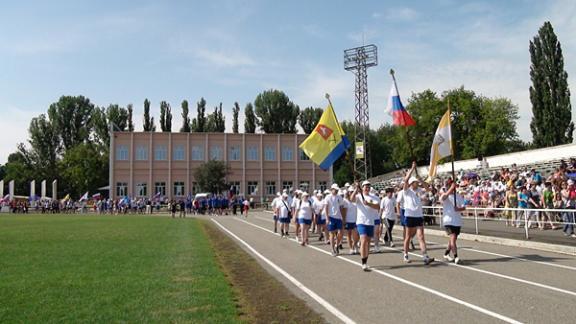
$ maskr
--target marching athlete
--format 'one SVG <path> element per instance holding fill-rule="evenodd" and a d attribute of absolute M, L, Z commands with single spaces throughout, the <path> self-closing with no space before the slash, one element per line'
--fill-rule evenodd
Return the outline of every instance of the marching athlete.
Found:
<path fill-rule="evenodd" d="M 461 262 L 458 256 L 456 242 L 462 226 L 462 218 L 461 211 L 465 210 L 463 206 L 463 197 L 456 193 L 456 203 L 454 200 L 454 192 L 456 189 L 455 181 L 450 183 L 447 183 L 448 189 L 441 194 L 440 199 L 443 204 L 443 217 L 442 221 L 449 238 L 448 246 L 444 255 L 444 259 L 457 264 Z M 453 257 L 449 256 L 452 251 Z"/>
<path fill-rule="evenodd" d="M 413 162 L 412 167 L 405 176 L 403 188 L 404 190 L 403 196 L 405 213 L 406 231 L 406 235 L 404 239 L 404 262 L 409 263 L 410 261 L 408 256 L 409 244 L 412 238 L 416 235 L 419 241 L 420 248 L 424 257 L 424 263 L 427 265 L 434 261 L 434 258 L 430 258 L 427 254 L 426 245 L 424 234 L 423 217 L 423 211 L 420 196 L 423 190 L 420 186 L 421 181 L 411 175 L 416 168 L 416 162 Z M 428 183 L 422 182 L 423 186 L 427 187 Z"/>
<path fill-rule="evenodd" d="M 362 182 L 362 189 L 358 189 L 358 185 L 356 184 L 355 189 L 351 195 L 351 201 L 355 201 L 357 206 L 357 229 L 360 236 L 360 253 L 362 260 L 362 269 L 369 272 L 369 268 L 367 262 L 369 254 L 370 242 L 374 234 L 374 220 L 379 217 L 380 199 L 375 195 L 370 193 L 371 184 L 367 180 Z"/>
<path fill-rule="evenodd" d="M 330 193 L 325 199 L 326 203 L 325 210 L 328 217 L 327 222 L 328 222 L 327 227 L 329 234 L 329 240 L 332 251 L 332 256 L 337 256 L 339 253 L 339 247 L 341 243 L 343 234 L 342 231 L 343 226 L 342 222 L 342 218 L 343 200 L 338 194 L 339 188 L 337 184 L 333 184 L 331 187 Z"/>
<path fill-rule="evenodd" d="M 300 244 L 303 246 L 309 244 L 308 239 L 309 229 L 312 222 L 313 207 L 312 202 L 309 198 L 309 194 L 307 192 L 303 192 L 299 201 L 296 211 L 298 224 L 300 224 L 302 242 Z"/>
<path fill-rule="evenodd" d="M 357 231 L 357 227 L 356 223 L 357 219 L 357 205 L 355 201 L 351 200 L 351 195 L 354 191 L 354 186 L 348 186 L 346 193 L 345 204 L 347 204 L 346 215 L 345 220 L 346 218 L 345 228 L 347 237 L 347 241 L 350 249 L 349 255 L 358 254 L 358 248 L 359 236 Z"/>

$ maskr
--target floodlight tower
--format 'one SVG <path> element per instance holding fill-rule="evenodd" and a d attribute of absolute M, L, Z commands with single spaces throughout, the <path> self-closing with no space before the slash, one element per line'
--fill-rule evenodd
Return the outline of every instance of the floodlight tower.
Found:
<path fill-rule="evenodd" d="M 355 75 L 355 132 L 354 145 L 356 154 L 360 148 L 363 153 L 363 158 L 357 158 L 355 153 L 354 165 L 354 177 L 359 176 L 365 179 L 371 176 L 371 171 L 369 159 L 369 148 L 367 135 L 369 128 L 369 114 L 368 97 L 367 74 L 367 68 L 378 65 L 377 54 L 377 47 L 374 44 L 348 49 L 344 51 L 344 68 L 348 71 L 352 71 Z M 362 142 L 362 148 L 355 147 Z"/>

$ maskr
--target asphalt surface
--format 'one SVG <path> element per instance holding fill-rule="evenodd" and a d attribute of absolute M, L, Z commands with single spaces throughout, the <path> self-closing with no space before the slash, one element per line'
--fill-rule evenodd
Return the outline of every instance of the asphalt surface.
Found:
<path fill-rule="evenodd" d="M 294 241 L 294 226 L 291 227 L 291 239 L 283 239 L 273 232 L 272 215 L 267 212 L 251 212 L 247 218 L 236 216 L 209 217 L 217 226 L 257 259 L 260 264 L 298 296 L 323 315 L 330 322 L 381 323 L 385 322 L 404 323 L 421 323 L 435 321 L 446 323 L 464 323 L 519 322 L 527 323 L 550 322 L 574 322 L 576 318 L 573 308 L 576 302 L 576 259 L 570 256 L 521 248 L 466 241 L 459 241 L 459 255 L 463 262 L 459 265 L 445 262 L 442 258 L 447 238 L 427 235 L 429 255 L 438 261 L 428 266 L 423 264 L 417 244 L 411 256 L 412 264 L 403 263 L 400 249 L 386 247 L 382 253 L 371 254 L 368 261 L 372 271 L 368 272 L 361 271 L 359 255 L 345 255 L 347 248 L 337 258 L 330 255 L 328 246 L 317 240 L 317 235 L 312 234 L 310 247 L 302 247 Z M 395 237 L 396 245 L 400 246 L 400 239 Z"/>

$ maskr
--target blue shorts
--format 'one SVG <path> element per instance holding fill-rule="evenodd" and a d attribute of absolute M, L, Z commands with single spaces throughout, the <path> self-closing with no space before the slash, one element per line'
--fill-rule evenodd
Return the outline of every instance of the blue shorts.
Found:
<path fill-rule="evenodd" d="M 373 237 L 374 235 L 374 226 L 371 225 L 357 224 L 357 228 L 359 235 L 365 235 L 369 237 Z"/>
<path fill-rule="evenodd" d="M 419 227 L 423 226 L 423 217 L 405 217 L 406 227 L 411 228 Z"/>
<path fill-rule="evenodd" d="M 325 225 L 326 223 L 326 219 L 317 219 L 316 223 L 319 225 Z"/>
<path fill-rule="evenodd" d="M 406 220 L 405 220 L 406 218 L 404 214 L 404 209 L 400 209 L 400 223 L 402 226 L 406 226 Z"/>
<path fill-rule="evenodd" d="M 376 226 L 381 224 L 381 220 L 379 218 L 374 220 L 374 225 Z"/>
<path fill-rule="evenodd" d="M 279 222 L 285 224 L 289 224 L 290 222 L 290 218 L 286 217 L 284 218 L 279 218 Z"/>
<path fill-rule="evenodd" d="M 356 228 L 357 227 L 356 223 L 348 223 L 348 221 L 345 225 L 345 229 L 348 230 L 352 230 Z"/>
<path fill-rule="evenodd" d="M 328 231 L 332 232 L 333 231 L 342 230 L 343 226 L 342 221 L 343 220 L 330 217 L 328 227 L 327 226 Z"/>
<path fill-rule="evenodd" d="M 297 220 L 298 224 L 300 224 L 311 225 L 312 221 L 311 219 L 298 218 Z"/>

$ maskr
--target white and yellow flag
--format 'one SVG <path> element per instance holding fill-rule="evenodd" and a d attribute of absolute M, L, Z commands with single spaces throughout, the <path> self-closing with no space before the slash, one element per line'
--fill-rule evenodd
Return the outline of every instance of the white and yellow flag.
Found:
<path fill-rule="evenodd" d="M 448 156 L 453 155 L 452 138 L 451 128 L 450 113 L 450 107 L 448 109 L 441 119 L 433 140 L 431 151 L 430 159 L 429 176 L 429 180 L 436 176 L 437 167 L 439 160 L 443 158 Z"/>

